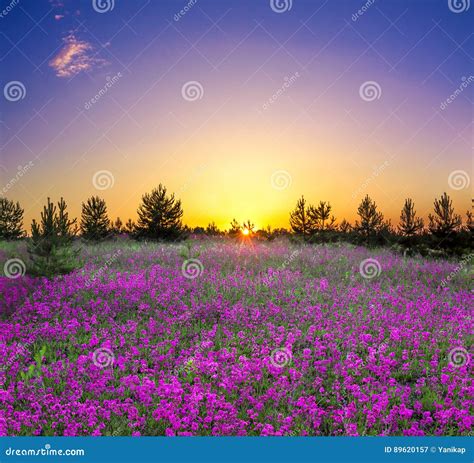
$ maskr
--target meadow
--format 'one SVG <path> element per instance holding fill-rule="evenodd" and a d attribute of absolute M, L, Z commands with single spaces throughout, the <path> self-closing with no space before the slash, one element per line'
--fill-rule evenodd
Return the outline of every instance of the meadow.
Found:
<path fill-rule="evenodd" d="M 271 242 L 214 238 L 167 244 L 120 241 L 83 245 L 80 251 L 84 266 L 67 275 L 50 278 L 34 278 L 9 268 L 9 276 L 0 276 L 2 314 L 0 345 L 0 435 L 147 435 L 284 436 L 393 435 L 467 435 L 472 431 L 474 390 L 471 361 L 473 296 L 468 265 L 453 261 L 406 257 L 386 249 L 370 249 L 349 244 L 311 245 L 282 239 Z M 16 256 L 28 260 L 22 243 L 0 247 L 1 262 Z"/>

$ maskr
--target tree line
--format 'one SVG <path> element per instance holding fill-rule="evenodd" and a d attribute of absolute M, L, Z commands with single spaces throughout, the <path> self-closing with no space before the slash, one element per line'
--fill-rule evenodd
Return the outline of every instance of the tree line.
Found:
<path fill-rule="evenodd" d="M 433 205 L 433 211 L 428 216 L 428 224 L 417 214 L 413 199 L 407 198 L 402 206 L 399 222 L 396 227 L 392 225 L 390 220 L 386 219 L 375 202 L 367 194 L 361 201 L 357 210 L 357 218 L 353 225 L 344 219 L 337 225 L 335 217 L 331 213 L 333 208 L 329 202 L 322 201 L 316 206 L 307 203 L 303 195 L 297 202 L 295 209 L 290 212 L 290 226 L 294 234 L 301 236 L 305 241 L 316 242 L 348 241 L 356 244 L 375 245 L 395 245 L 405 249 L 424 254 L 449 253 L 462 254 L 473 247 L 472 236 L 474 225 L 472 212 L 467 210 L 465 223 L 460 215 L 456 213 L 451 199 L 447 193 L 443 193 L 439 198 L 435 198 Z"/>
<path fill-rule="evenodd" d="M 260 239 L 273 239 L 278 236 L 285 235 L 311 243 L 344 241 L 368 245 L 395 245 L 414 252 L 427 253 L 439 252 L 461 254 L 472 248 L 473 217 L 471 212 L 467 210 L 465 223 L 455 211 L 450 197 L 445 193 L 434 200 L 433 211 L 428 217 L 428 225 L 416 212 L 412 198 L 406 199 L 401 210 L 399 223 L 396 228 L 386 219 L 374 201 L 367 194 L 361 201 L 357 210 L 357 219 L 353 225 L 344 219 L 339 224 L 332 213 L 331 203 L 321 200 L 315 207 L 302 196 L 297 202 L 289 217 L 290 230 L 269 228 L 255 231 L 255 225 L 249 220 L 241 224 L 234 218 L 224 233 L 212 221 L 206 228 L 200 227 L 191 228 L 182 224 L 183 210 L 181 201 L 172 194 L 168 194 L 166 187 L 161 184 L 156 188 L 143 195 L 137 211 L 137 223 L 129 219 L 125 224 L 118 218 L 114 221 L 110 221 L 105 200 L 97 196 L 90 197 L 82 205 L 80 222 L 69 218 L 66 201 L 62 198 L 55 204 L 49 197 L 38 222 L 34 219 L 31 225 L 31 237 L 28 241 L 28 251 L 31 258 L 33 273 L 42 274 L 65 273 L 74 267 L 78 250 L 71 245 L 77 235 L 88 241 L 101 241 L 120 234 L 125 234 L 134 239 L 157 240 L 177 240 L 185 238 L 191 234 L 215 236 L 226 235 L 231 237 L 247 235 Z M 24 238 L 26 234 L 23 228 L 23 210 L 19 203 L 0 197 L 0 239 L 11 240 Z"/>

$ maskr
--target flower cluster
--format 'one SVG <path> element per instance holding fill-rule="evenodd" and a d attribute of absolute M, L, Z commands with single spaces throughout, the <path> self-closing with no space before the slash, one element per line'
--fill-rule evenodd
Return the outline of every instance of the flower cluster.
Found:
<path fill-rule="evenodd" d="M 53 280 L 0 277 L 0 303 L 4 312 L 0 324 L 0 435 L 334 435 L 467 435 L 472 429 L 473 382 L 469 356 L 472 328 L 470 313 L 474 300 L 466 274 L 459 273 L 447 289 L 439 283 L 456 268 L 455 263 L 430 261 L 419 258 L 407 259 L 384 250 L 375 251 L 349 246 L 298 246 L 285 241 L 244 245 L 224 241 L 196 243 L 199 258 L 206 270 L 191 280 L 182 274 L 183 257 L 179 245 L 104 244 L 84 250 L 87 267 Z M 376 279 L 366 279 L 360 275 L 359 264 L 366 258 L 376 259 L 384 269 Z M 450 362 L 449 353 L 457 347 L 468 355 L 464 362 Z"/>

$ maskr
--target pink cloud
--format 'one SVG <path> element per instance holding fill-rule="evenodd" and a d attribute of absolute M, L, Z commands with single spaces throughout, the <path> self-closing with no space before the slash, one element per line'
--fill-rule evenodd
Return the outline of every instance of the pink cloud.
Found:
<path fill-rule="evenodd" d="M 54 19 L 58 21 L 62 19 L 63 17 L 64 19 L 64 15 L 56 15 L 55 14 Z"/>
<path fill-rule="evenodd" d="M 58 77 L 71 77 L 81 72 L 89 70 L 96 66 L 100 66 L 108 63 L 104 60 L 90 55 L 93 51 L 92 45 L 86 41 L 80 40 L 75 37 L 74 33 L 72 33 L 63 39 L 64 45 L 59 52 L 48 64 L 55 70 Z"/>

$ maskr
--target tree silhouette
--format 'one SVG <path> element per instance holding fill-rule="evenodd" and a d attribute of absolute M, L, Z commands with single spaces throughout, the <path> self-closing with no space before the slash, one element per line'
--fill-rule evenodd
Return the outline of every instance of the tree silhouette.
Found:
<path fill-rule="evenodd" d="M 374 200 L 373 202 L 367 194 L 358 207 L 358 213 L 360 220 L 355 222 L 355 228 L 363 237 L 368 238 L 380 232 L 384 226 L 383 219 L 383 214 L 377 210 L 377 206 Z"/>
<path fill-rule="evenodd" d="M 18 202 L 16 203 L 6 198 L 0 198 L 0 239 L 12 240 L 21 238 L 24 234 L 23 228 L 23 215 L 24 211 Z"/>
<path fill-rule="evenodd" d="M 135 233 L 136 228 L 136 224 L 130 219 L 128 219 L 128 220 L 125 224 L 124 229 L 127 234 L 132 235 Z"/>
<path fill-rule="evenodd" d="M 32 263 L 31 272 L 35 274 L 49 277 L 58 274 L 68 273 L 77 267 L 77 257 L 79 250 L 72 249 L 72 242 L 77 230 L 76 219 L 70 221 L 66 203 L 63 198 L 54 206 L 49 197 L 41 215 L 41 219 L 38 224 L 34 219 L 31 226 L 31 232 L 32 236 L 28 246 L 28 250 Z"/>
<path fill-rule="evenodd" d="M 458 231 L 462 224 L 462 220 L 461 215 L 455 214 L 451 199 L 446 192 L 439 198 L 436 198 L 434 202 L 434 215 L 429 213 L 429 229 L 433 235 L 437 236 L 444 237 L 454 232 Z"/>
<path fill-rule="evenodd" d="M 253 233 L 255 227 L 255 223 L 254 225 L 249 219 L 247 221 L 243 223 L 242 228 L 244 230 L 248 230 L 249 234 Z"/>
<path fill-rule="evenodd" d="M 290 213 L 290 225 L 294 233 L 301 235 L 306 239 L 309 236 L 314 232 L 314 225 L 309 215 L 308 210 L 304 196 L 302 196 L 297 202 L 295 209 Z"/>
<path fill-rule="evenodd" d="M 471 211 L 467 210 L 466 213 L 466 231 L 471 232 L 471 234 L 474 230 L 474 224 L 473 215 Z M 471 204 L 474 204 L 474 199 L 471 199 Z"/>
<path fill-rule="evenodd" d="M 220 234 L 220 232 L 217 226 L 214 221 L 209 223 L 206 229 L 206 233 L 209 235 L 214 236 L 216 236 Z"/>
<path fill-rule="evenodd" d="M 229 235 L 231 236 L 235 236 L 239 234 L 241 230 L 241 227 L 238 221 L 234 218 L 230 224 L 230 228 L 228 232 Z"/>
<path fill-rule="evenodd" d="M 107 208 L 105 200 L 102 199 L 97 196 L 93 196 L 87 200 L 87 202 L 82 204 L 81 226 L 80 226 L 82 235 L 85 239 L 92 240 L 100 240 L 106 238 L 109 233 L 109 220 L 107 214 Z"/>
<path fill-rule="evenodd" d="M 113 234 L 117 235 L 121 234 L 124 230 L 124 228 L 122 220 L 121 221 L 120 217 L 117 217 L 115 221 L 110 221 L 110 230 Z"/>
<path fill-rule="evenodd" d="M 472 212 L 468 211 L 466 211 L 466 227 L 468 231 L 473 232 L 474 230 L 474 223 L 473 216 Z"/>
<path fill-rule="evenodd" d="M 352 229 L 352 227 L 350 223 L 345 219 L 343 219 L 340 224 L 339 226 L 339 230 L 343 233 L 345 234 L 350 232 Z"/>
<path fill-rule="evenodd" d="M 321 201 L 317 207 L 309 206 L 307 211 L 310 221 L 316 230 L 321 231 L 330 230 L 334 230 L 336 221 L 335 217 L 330 215 L 332 208 L 329 202 Z"/>
<path fill-rule="evenodd" d="M 151 239 L 174 239 L 180 237 L 182 230 L 182 220 L 183 212 L 180 200 L 175 199 L 174 193 L 168 196 L 166 187 L 161 184 L 157 188 L 152 190 L 150 194 L 147 193 L 142 196 L 142 202 L 137 212 L 138 216 L 137 232 L 139 236 Z"/>
<path fill-rule="evenodd" d="M 400 215 L 400 221 L 398 227 L 399 232 L 406 237 L 410 237 L 418 233 L 422 230 L 424 226 L 424 222 L 422 218 L 416 216 L 416 212 L 414 208 L 414 204 L 411 198 L 406 199 Z"/>

